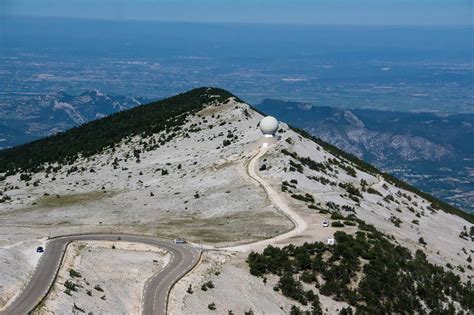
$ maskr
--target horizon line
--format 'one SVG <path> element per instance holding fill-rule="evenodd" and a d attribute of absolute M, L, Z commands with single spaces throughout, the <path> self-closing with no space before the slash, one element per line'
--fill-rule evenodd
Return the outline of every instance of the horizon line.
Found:
<path fill-rule="evenodd" d="M 368 23 L 363 24 L 321 23 L 313 23 L 267 22 L 217 21 L 184 20 L 148 19 L 126 18 L 121 19 L 102 17 L 84 17 L 62 16 L 33 15 L 13 14 L 0 14 L 0 18 L 27 18 L 46 19 L 69 20 L 82 20 L 104 22 L 132 22 L 155 23 L 171 23 L 194 24 L 215 24 L 238 25 L 253 25 L 276 26 L 309 26 L 354 27 L 408 27 L 429 28 L 433 27 L 442 28 L 469 28 L 474 29 L 473 23 L 463 24 L 391 24 L 393 23 L 385 24 Z"/>

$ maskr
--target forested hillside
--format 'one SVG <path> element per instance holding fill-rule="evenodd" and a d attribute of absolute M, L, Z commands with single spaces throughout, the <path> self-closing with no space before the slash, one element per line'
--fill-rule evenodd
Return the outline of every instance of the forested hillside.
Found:
<path fill-rule="evenodd" d="M 16 147 L 0 151 L 0 173 L 12 174 L 20 170 L 24 172 L 36 171 L 44 167 L 44 163 L 66 163 L 74 160 L 80 155 L 85 157 L 93 155 L 108 147 L 112 147 L 124 138 L 141 134 L 148 135 L 166 130 L 169 138 L 174 136 L 173 131 L 177 131 L 185 121 L 187 116 L 198 111 L 212 101 L 223 101 L 234 95 L 221 89 L 203 87 L 146 105 L 139 106 L 129 110 L 117 113 L 99 120 L 94 121 L 55 135 Z M 159 142 L 154 145 L 159 146 Z"/>

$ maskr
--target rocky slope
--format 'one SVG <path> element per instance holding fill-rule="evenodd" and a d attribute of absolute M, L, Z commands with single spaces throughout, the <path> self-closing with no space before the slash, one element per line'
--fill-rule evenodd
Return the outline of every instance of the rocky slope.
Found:
<path fill-rule="evenodd" d="M 311 104 L 267 99 L 261 102 L 257 107 L 264 112 L 274 115 L 350 153 L 408 181 L 412 184 L 468 211 L 474 211 L 472 172 L 474 168 L 474 147 L 469 143 L 474 134 L 474 114 L 448 114 L 413 112 L 396 112 L 361 109 L 345 109 L 323 106 L 312 106 Z"/>
<path fill-rule="evenodd" d="M 60 135 L 0 153 L 1 188 L 2 193 L 0 239 L 0 287 L 13 295 L 26 280 L 24 276 L 33 270 L 31 264 L 14 261 L 19 252 L 27 252 L 27 257 L 35 255 L 33 242 L 46 236 L 93 231 L 141 233 L 173 238 L 179 236 L 214 249 L 206 252 L 198 269 L 181 280 L 171 293 L 170 310 L 172 314 L 189 313 L 203 314 L 212 312 L 213 304 L 221 313 L 230 310 L 237 313 L 252 310 L 256 313 L 288 313 L 292 305 L 306 306 L 273 290 L 279 279 L 270 275 L 265 281 L 250 275 L 246 261 L 248 254 L 223 250 L 231 245 L 253 242 L 275 236 L 292 229 L 292 223 L 281 213 L 264 188 L 248 175 L 249 163 L 262 146 L 262 138 L 257 126 L 262 116 L 230 93 L 218 89 L 202 88 L 93 122 Z M 274 142 L 270 143 L 266 153 L 256 161 L 258 174 L 273 190 L 280 192 L 280 200 L 305 220 L 306 229 L 288 239 L 279 239 L 275 246 L 320 241 L 325 242 L 339 231 L 354 235 L 365 224 L 370 224 L 389 237 L 390 242 L 407 248 L 409 252 L 424 251 L 428 261 L 451 271 L 465 284 L 472 276 L 472 230 L 473 217 L 417 191 L 391 177 L 319 140 L 312 140 L 282 123 Z M 334 313 L 349 304 L 330 294 L 324 295 L 314 289 L 326 313 Z M 322 227 L 323 219 L 345 222 L 331 227 Z M 215 288 L 201 289 L 206 281 L 213 281 Z M 465 310 L 465 305 L 455 304 L 456 308 Z"/>

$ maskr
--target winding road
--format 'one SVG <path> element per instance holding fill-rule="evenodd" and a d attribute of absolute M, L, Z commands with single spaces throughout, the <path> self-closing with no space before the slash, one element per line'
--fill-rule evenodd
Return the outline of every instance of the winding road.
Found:
<path fill-rule="evenodd" d="M 10 315 L 26 314 L 32 311 L 36 306 L 48 293 L 55 279 L 68 244 L 74 241 L 90 241 L 94 240 L 103 241 L 123 241 L 146 244 L 166 249 L 171 254 L 171 259 L 164 269 L 157 273 L 147 281 L 143 295 L 142 314 L 166 314 L 167 301 L 169 292 L 174 283 L 178 280 L 196 265 L 200 257 L 200 252 L 195 248 L 186 244 L 175 244 L 168 240 L 163 240 L 148 236 L 113 234 L 81 234 L 54 238 L 49 241 L 32 277 L 26 286 L 16 299 L 4 310 L 0 314 L 5 315 Z"/>
<path fill-rule="evenodd" d="M 149 236 L 121 234 L 80 234 L 59 237 L 50 239 L 32 277 L 23 290 L 11 303 L 6 309 L 0 312 L 1 315 L 26 314 L 30 312 L 46 297 L 54 282 L 59 269 L 68 244 L 74 241 L 89 241 L 93 240 L 116 241 L 124 241 L 151 245 L 166 249 L 171 254 L 171 260 L 163 269 L 147 280 L 143 291 L 142 314 L 166 314 L 168 296 L 172 286 L 198 263 L 200 256 L 200 252 L 197 248 L 187 244 L 175 244 L 168 240 L 164 240 Z M 304 231 L 307 227 L 305 220 L 289 207 L 279 194 L 263 179 L 257 174 L 256 167 L 258 161 L 268 150 L 270 146 L 263 146 L 253 155 L 249 162 L 247 171 L 249 176 L 254 180 L 264 189 L 273 205 L 293 222 L 294 228 L 290 231 L 272 238 L 252 243 L 222 248 L 207 247 L 214 249 L 245 252 L 256 249 L 288 239 Z"/>

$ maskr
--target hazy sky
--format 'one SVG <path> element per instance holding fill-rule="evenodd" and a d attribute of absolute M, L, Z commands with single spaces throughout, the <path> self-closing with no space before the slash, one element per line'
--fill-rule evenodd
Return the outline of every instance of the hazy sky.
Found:
<path fill-rule="evenodd" d="M 362 24 L 397 25 L 473 25 L 474 17 L 474 0 L 285 0 L 131 0 L 0 0 L 0 15 L 45 16 L 108 19 L 125 19 L 202 22 L 284 23 L 301 24 Z"/>

